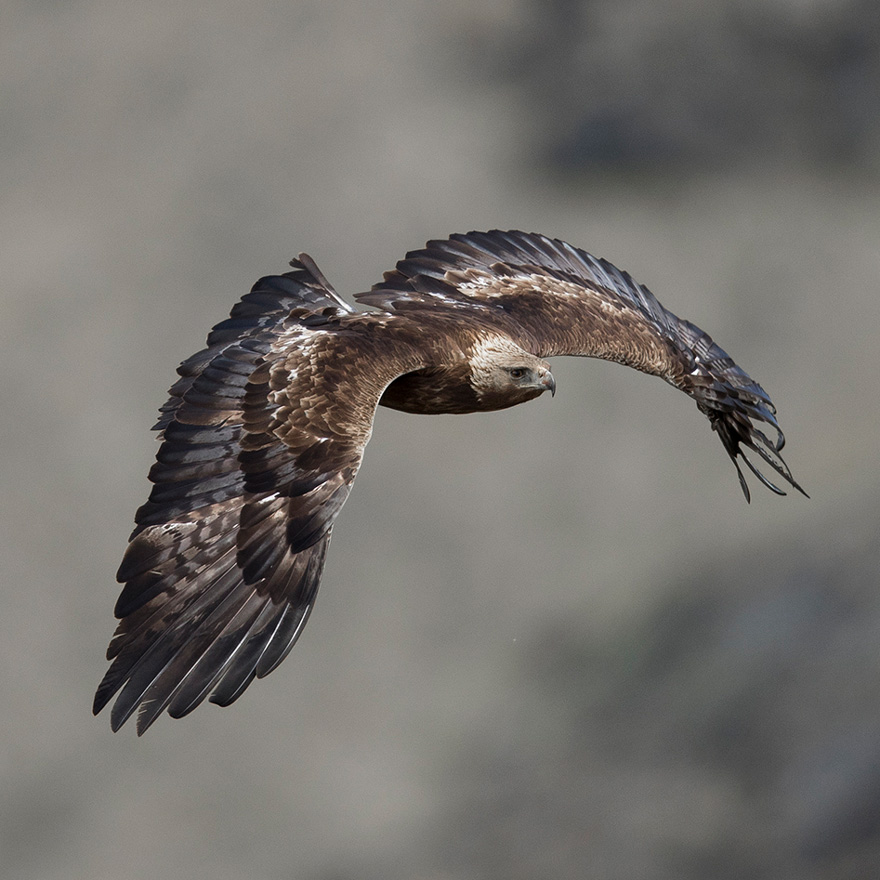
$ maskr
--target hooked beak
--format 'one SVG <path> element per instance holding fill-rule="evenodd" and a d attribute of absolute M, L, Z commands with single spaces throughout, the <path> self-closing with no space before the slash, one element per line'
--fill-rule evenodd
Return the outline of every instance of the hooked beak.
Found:
<path fill-rule="evenodd" d="M 555 396 L 556 388 L 556 382 L 552 373 L 548 370 L 544 376 L 541 383 L 545 388 L 551 392 L 551 397 Z"/>

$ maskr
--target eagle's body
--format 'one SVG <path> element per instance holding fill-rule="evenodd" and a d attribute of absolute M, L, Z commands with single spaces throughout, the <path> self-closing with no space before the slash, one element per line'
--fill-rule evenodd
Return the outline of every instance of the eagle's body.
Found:
<path fill-rule="evenodd" d="M 749 493 L 736 459 L 739 455 L 764 484 L 779 493 L 743 456 L 741 445 L 748 446 L 792 486 L 799 489 L 778 453 L 783 443 L 769 396 L 702 331 L 663 308 L 650 292 L 610 264 L 562 242 L 534 234 L 497 232 L 457 235 L 412 253 L 370 291 L 355 298 L 379 311 L 358 313 L 340 299 L 310 258 L 301 254 L 289 274 L 262 278 L 208 337 L 207 348 L 185 361 L 157 425 L 162 443 L 150 475 L 154 490 L 141 510 L 117 578 L 125 584 L 115 610 L 121 622 L 107 654 L 113 662 L 95 697 L 96 713 L 121 689 L 110 717 L 115 730 L 140 706 L 137 729 L 142 733 L 165 708 L 175 717 L 188 713 L 207 696 L 223 706 L 235 700 L 254 677 L 270 673 L 291 649 L 313 607 L 332 527 L 357 473 L 378 404 L 422 415 L 492 411 L 522 403 L 556 387 L 545 357 L 567 354 L 610 359 L 660 377 L 691 396 L 710 420 L 735 464 L 747 499 Z M 762 421 L 778 432 L 774 444 L 755 426 Z"/>

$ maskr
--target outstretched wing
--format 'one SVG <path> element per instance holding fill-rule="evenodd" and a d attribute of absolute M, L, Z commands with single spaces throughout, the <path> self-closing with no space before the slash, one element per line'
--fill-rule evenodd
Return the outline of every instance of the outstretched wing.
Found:
<path fill-rule="evenodd" d="M 709 419 L 735 465 L 747 501 L 750 493 L 736 458 L 740 457 L 764 485 L 779 494 L 786 494 L 763 476 L 744 455 L 743 446 L 752 450 L 785 481 L 802 492 L 779 453 L 785 443 L 769 396 L 702 330 L 665 309 L 648 289 L 612 265 L 564 242 L 533 233 L 494 231 L 452 235 L 448 240 L 429 242 L 424 249 L 410 253 L 369 292 L 356 295 L 359 301 L 388 310 L 444 310 L 463 319 L 486 321 L 505 331 L 524 348 L 541 357 L 576 355 L 612 360 L 658 376 L 691 396 Z M 762 423 L 777 432 L 772 442 L 761 430 Z"/>
<path fill-rule="evenodd" d="M 255 676 L 264 677 L 282 661 L 298 637 L 313 606 L 334 521 L 349 492 L 370 434 L 374 412 L 384 387 L 397 375 L 395 365 L 368 332 L 370 317 L 352 315 L 304 254 L 288 275 L 262 278 L 209 336 L 206 348 L 183 363 L 157 426 L 162 443 L 149 476 L 154 485 L 149 501 L 138 510 L 135 528 L 117 577 L 125 584 L 114 611 L 121 621 L 107 653 L 112 663 L 97 692 L 93 711 L 98 712 L 119 692 L 111 714 L 112 728 L 117 730 L 139 706 L 138 733 L 142 733 L 166 708 L 174 718 L 190 712 L 210 693 L 212 701 L 226 706 L 237 698 Z"/>

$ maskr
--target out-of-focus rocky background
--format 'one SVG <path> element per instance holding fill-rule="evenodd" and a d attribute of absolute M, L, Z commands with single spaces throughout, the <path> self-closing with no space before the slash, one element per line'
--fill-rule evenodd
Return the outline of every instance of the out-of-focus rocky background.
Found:
<path fill-rule="evenodd" d="M 880 331 L 880 14 L 870 0 L 738 0 L 734 2 L 382 0 L 229 0 L 213 3 L 8 0 L 0 17 L 2 348 L 2 594 L 0 620 L 0 874 L 9 880 L 113 880 L 156 877 L 339 880 L 582 878 L 839 880 L 880 876 L 880 474 L 877 342 Z M 162 718 L 142 740 L 90 715 L 118 591 L 113 579 L 155 450 L 149 428 L 175 369 L 254 280 L 307 249 L 341 292 L 362 291 L 426 238 L 491 226 L 543 231 L 607 257 L 650 286 L 666 306 L 706 328 L 775 398 L 788 439 L 787 460 L 813 499 L 774 497 L 757 486 L 747 506 L 722 448 L 690 401 L 658 381 L 601 361 L 556 361 L 559 395 L 496 415 L 428 419 L 381 411 L 363 470 L 339 522 L 316 613 L 289 660 L 226 711 L 206 705 L 181 722 Z"/>

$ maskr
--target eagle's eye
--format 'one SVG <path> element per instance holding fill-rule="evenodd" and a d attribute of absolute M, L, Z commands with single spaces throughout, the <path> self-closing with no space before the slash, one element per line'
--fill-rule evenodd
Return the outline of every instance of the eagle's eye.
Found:
<path fill-rule="evenodd" d="M 523 367 L 510 368 L 508 372 L 511 378 L 518 380 L 524 378 L 528 372 L 527 368 Z"/>

